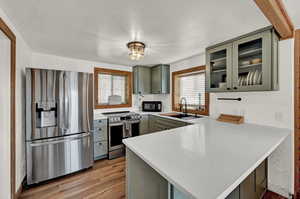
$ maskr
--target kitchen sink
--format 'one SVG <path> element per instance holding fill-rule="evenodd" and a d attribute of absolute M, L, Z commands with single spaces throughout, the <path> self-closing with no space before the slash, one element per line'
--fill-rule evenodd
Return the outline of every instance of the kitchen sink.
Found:
<path fill-rule="evenodd" d="M 173 117 L 176 118 L 185 120 L 189 120 L 201 118 L 204 116 L 194 115 L 187 114 L 181 113 L 173 113 L 171 114 L 165 114 L 165 116 Z M 162 115 L 164 115 L 163 113 Z"/>

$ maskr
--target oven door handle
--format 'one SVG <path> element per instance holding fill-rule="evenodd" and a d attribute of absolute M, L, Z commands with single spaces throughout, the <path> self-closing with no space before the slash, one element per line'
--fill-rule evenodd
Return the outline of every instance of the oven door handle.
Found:
<path fill-rule="evenodd" d="M 129 121 L 127 122 L 131 124 L 140 123 L 140 120 L 135 120 L 137 121 Z"/>
<path fill-rule="evenodd" d="M 118 122 L 120 123 L 109 123 L 109 127 L 114 126 L 123 126 L 125 124 L 122 122 Z"/>

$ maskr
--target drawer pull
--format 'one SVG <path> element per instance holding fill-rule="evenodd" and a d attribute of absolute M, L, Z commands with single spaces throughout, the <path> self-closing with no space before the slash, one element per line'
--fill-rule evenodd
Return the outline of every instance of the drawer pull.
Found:
<path fill-rule="evenodd" d="M 97 143 L 100 145 L 98 146 L 102 146 L 102 143 L 101 142 Z"/>
<path fill-rule="evenodd" d="M 101 123 L 103 121 L 99 120 L 98 122 Z"/>
<path fill-rule="evenodd" d="M 100 131 L 102 131 L 102 128 L 97 129 Z"/>

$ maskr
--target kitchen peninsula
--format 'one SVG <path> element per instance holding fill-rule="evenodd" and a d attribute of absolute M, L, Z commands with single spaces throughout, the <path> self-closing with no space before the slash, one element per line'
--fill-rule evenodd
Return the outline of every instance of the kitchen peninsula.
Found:
<path fill-rule="evenodd" d="M 203 199 L 240 198 L 241 194 L 235 194 L 240 192 L 239 185 L 265 161 L 268 157 L 290 134 L 290 130 L 250 124 L 244 124 L 238 125 L 219 122 L 215 120 L 207 118 L 202 118 L 194 121 L 193 125 L 178 128 L 122 140 L 127 148 L 126 158 L 127 176 L 126 174 L 128 198 L 133 199 L 137 198 L 142 199 L 154 198 L 161 199 L 169 198 L 174 199 L 190 198 Z"/>

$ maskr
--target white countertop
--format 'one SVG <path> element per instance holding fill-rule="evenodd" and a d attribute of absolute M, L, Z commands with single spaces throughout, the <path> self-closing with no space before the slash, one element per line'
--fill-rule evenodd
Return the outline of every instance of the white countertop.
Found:
<path fill-rule="evenodd" d="M 98 120 L 107 119 L 107 116 L 106 116 L 101 113 L 94 113 L 94 120 Z"/>
<path fill-rule="evenodd" d="M 250 124 L 244 124 L 238 125 L 219 122 L 215 120 L 207 118 L 194 120 L 196 124 L 175 129 L 144 135 L 123 140 L 124 144 L 178 189 L 194 198 L 201 199 L 220 199 L 224 198 L 234 190 L 262 161 L 270 155 L 291 132 L 290 130 Z"/>

